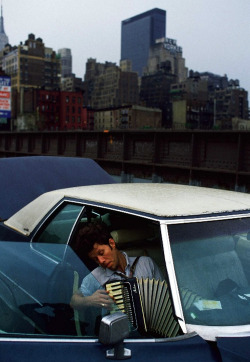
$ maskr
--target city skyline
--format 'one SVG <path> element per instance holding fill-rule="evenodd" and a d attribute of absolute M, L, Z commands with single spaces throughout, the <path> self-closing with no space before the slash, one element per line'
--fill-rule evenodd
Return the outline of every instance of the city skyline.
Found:
<path fill-rule="evenodd" d="M 111 61 L 119 65 L 121 53 L 121 21 L 157 7 L 166 11 L 167 24 L 166 31 L 166 36 L 175 39 L 183 49 L 183 56 L 186 60 L 187 69 L 201 72 L 206 71 L 221 75 L 227 74 L 229 79 L 239 79 L 241 87 L 250 92 L 250 73 L 248 69 L 250 62 L 249 38 L 250 27 L 249 22 L 250 0 L 212 0 L 208 1 L 202 0 L 178 0 L 160 1 L 148 0 L 134 2 L 130 0 L 126 1 L 126 5 L 122 5 L 121 1 L 107 0 L 101 4 L 96 0 L 89 2 L 82 0 L 56 0 L 52 2 L 45 0 L 41 3 L 39 0 L 18 2 L 15 0 L 2 0 L 5 29 L 10 45 L 17 45 L 27 39 L 29 33 L 33 33 L 37 37 L 41 37 L 47 47 L 51 47 L 56 51 L 61 48 L 71 48 L 73 63 L 73 71 L 77 77 L 83 78 L 85 71 L 85 66 L 88 58 L 94 58 L 99 62 Z"/>

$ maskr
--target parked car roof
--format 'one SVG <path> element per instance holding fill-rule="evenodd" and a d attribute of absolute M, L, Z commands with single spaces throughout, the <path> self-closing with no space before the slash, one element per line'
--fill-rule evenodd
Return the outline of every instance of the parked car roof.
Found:
<path fill-rule="evenodd" d="M 93 160 L 85 158 L 64 157 L 42 156 L 34 156 L 30 157 L 0 158 L 0 219 L 5 220 L 27 204 L 43 193 L 53 190 L 58 189 L 78 186 L 113 183 L 116 181 Z"/>
<path fill-rule="evenodd" d="M 250 210 L 250 195 L 243 193 L 222 190 L 170 184 L 157 184 L 133 183 L 131 184 L 116 184 L 98 185 L 78 187 L 58 190 L 43 194 L 18 212 L 6 221 L 5 224 L 25 234 L 30 234 L 47 213 L 59 202 L 65 198 L 69 198 L 110 205 L 110 206 L 123 208 L 141 213 L 146 213 L 159 218 L 166 218 L 195 216 Z"/>

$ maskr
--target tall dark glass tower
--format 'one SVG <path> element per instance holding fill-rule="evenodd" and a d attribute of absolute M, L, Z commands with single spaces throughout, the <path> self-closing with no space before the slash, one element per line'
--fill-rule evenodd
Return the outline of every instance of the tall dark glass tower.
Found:
<path fill-rule="evenodd" d="M 161 38 L 166 37 L 166 11 L 156 8 L 151 10 L 128 19 L 122 21 L 121 38 L 121 60 L 132 60 L 132 70 L 138 72 L 138 75 L 141 76 L 143 69 L 147 64 L 149 53 L 150 46 L 154 44 L 155 40 Z"/>

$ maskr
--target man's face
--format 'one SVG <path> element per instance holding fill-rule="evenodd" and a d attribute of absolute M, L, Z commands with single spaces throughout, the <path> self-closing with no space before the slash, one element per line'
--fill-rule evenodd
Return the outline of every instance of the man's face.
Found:
<path fill-rule="evenodd" d="M 109 239 L 109 245 L 95 243 L 90 253 L 88 253 L 89 258 L 91 259 L 104 268 L 107 268 L 113 270 L 117 270 L 119 263 L 118 252 L 115 246 L 115 243 L 113 239 Z"/>

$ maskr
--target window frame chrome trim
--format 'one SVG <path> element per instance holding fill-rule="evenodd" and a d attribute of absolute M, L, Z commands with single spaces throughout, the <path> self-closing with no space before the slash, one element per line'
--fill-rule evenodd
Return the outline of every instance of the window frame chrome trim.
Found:
<path fill-rule="evenodd" d="M 39 224 L 36 229 L 30 241 L 30 247 L 32 251 L 38 254 L 44 258 L 51 261 L 57 265 L 61 262 L 57 260 L 56 260 L 49 256 L 43 253 L 41 252 L 43 251 L 37 250 L 34 246 L 35 242 L 34 239 L 37 234 L 41 229 L 42 227 L 56 210 L 61 207 L 64 203 L 78 204 L 82 205 L 82 208 L 77 217 L 73 225 L 70 233 L 66 243 L 64 244 L 65 248 L 62 260 L 60 261 L 64 260 L 66 248 L 68 245 L 72 235 L 72 233 L 75 228 L 75 226 L 79 219 L 85 206 L 82 202 L 78 201 L 79 202 L 68 199 L 63 199 L 53 208 Z"/>
<path fill-rule="evenodd" d="M 85 338 L 85 340 L 83 336 L 76 338 L 77 337 L 67 338 L 69 337 L 63 338 L 61 337 L 43 338 L 41 334 L 41 338 L 35 337 L 36 338 L 28 337 L 3 337 L 0 331 L 0 342 L 26 342 L 28 343 L 33 342 L 38 343 L 36 342 L 47 343 L 100 343 L 98 338 Z M 186 334 L 174 337 L 166 338 L 152 338 L 146 339 L 140 338 L 136 339 L 134 338 L 130 339 L 128 338 L 124 339 L 124 343 L 143 343 L 147 342 L 148 343 L 168 343 L 188 339 L 197 336 L 197 332 L 186 333 Z"/>
<path fill-rule="evenodd" d="M 179 292 L 173 260 L 171 248 L 169 238 L 168 232 L 168 228 L 166 224 L 162 222 L 160 225 L 162 237 L 164 255 L 166 268 L 169 280 L 171 292 L 172 295 L 175 312 L 180 324 L 183 333 L 187 333 L 187 331 L 184 316 L 181 302 Z"/>
<path fill-rule="evenodd" d="M 165 218 L 161 218 L 161 223 L 163 223 L 167 225 L 178 224 L 182 224 L 198 222 L 213 221 L 220 221 L 232 219 L 247 218 L 249 218 L 250 216 L 250 210 L 248 213 L 240 214 L 234 214 L 222 215 L 210 216 L 212 215 L 206 216 L 199 216 L 188 218 L 182 219 L 184 218 L 171 219 Z"/>

